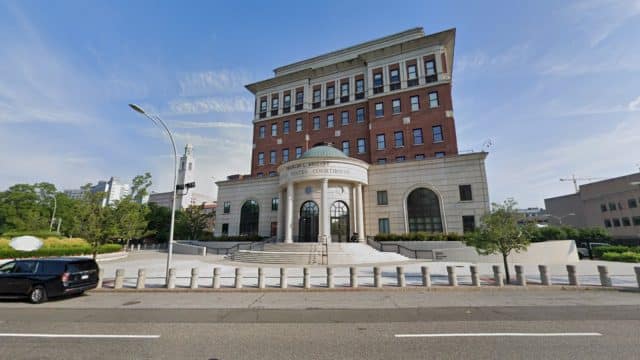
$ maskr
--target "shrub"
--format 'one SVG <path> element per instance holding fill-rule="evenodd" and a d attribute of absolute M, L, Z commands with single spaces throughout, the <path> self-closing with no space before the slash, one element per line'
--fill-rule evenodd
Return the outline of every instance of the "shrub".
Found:
<path fill-rule="evenodd" d="M 122 245 L 118 244 L 103 244 L 98 247 L 97 253 L 100 254 L 117 252 L 122 251 Z"/>
<path fill-rule="evenodd" d="M 620 253 L 616 252 L 606 252 L 602 255 L 602 259 L 609 261 L 632 262 L 636 263 L 640 262 L 640 253 L 629 251 Z"/>
<path fill-rule="evenodd" d="M 47 230 L 37 230 L 35 231 L 10 231 L 3 233 L 2 232 L 2 237 L 11 239 L 10 238 L 29 235 L 37 237 L 43 239 L 43 238 L 56 237 L 61 237 L 60 233 L 55 232 L 51 232 Z"/>
<path fill-rule="evenodd" d="M 640 247 L 630 247 L 619 245 L 611 245 L 607 246 L 603 246 L 593 247 L 592 250 L 593 255 L 598 258 L 602 258 L 604 253 L 617 253 L 617 254 L 629 252 L 636 253 L 640 254 Z"/>
<path fill-rule="evenodd" d="M 15 250 L 8 245 L 11 240 L 0 238 L 0 258 L 29 258 L 33 257 L 66 256 L 89 255 L 93 253 L 93 248 L 86 240 L 78 238 L 56 238 L 50 237 L 43 240 L 43 246 L 38 250 L 31 252 L 24 252 Z M 99 246 L 97 252 L 100 254 L 121 251 L 122 246 L 118 244 L 104 244 Z"/>

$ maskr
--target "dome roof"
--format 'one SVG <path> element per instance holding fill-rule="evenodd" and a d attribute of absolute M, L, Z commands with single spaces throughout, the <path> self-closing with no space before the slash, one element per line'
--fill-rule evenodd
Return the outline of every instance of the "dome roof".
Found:
<path fill-rule="evenodd" d="M 324 146 L 317 146 L 312 148 L 304 153 L 299 159 L 318 158 L 349 158 L 343 152 L 331 146 L 322 145 Z"/>

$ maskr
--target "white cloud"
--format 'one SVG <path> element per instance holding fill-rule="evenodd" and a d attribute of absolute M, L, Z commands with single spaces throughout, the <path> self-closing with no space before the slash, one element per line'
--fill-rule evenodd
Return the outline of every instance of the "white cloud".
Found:
<path fill-rule="evenodd" d="M 491 55 L 488 54 L 484 51 L 479 51 L 469 55 L 460 55 L 455 61 L 455 71 L 459 73 L 468 70 L 487 67 L 502 67 L 525 60 L 529 52 L 529 44 L 520 44 L 511 47 L 501 52 Z"/>
<path fill-rule="evenodd" d="M 252 126 L 248 124 L 239 123 L 235 122 L 215 121 L 200 122 L 190 121 L 172 121 L 172 126 L 176 128 L 185 128 L 183 129 L 192 128 L 251 128 Z"/>
<path fill-rule="evenodd" d="M 625 24 L 640 15 L 640 0 L 580 0 L 570 5 L 565 12 L 567 16 L 582 32 L 586 34 L 588 42 L 592 48 L 602 44 L 606 40 Z"/>
<path fill-rule="evenodd" d="M 631 111 L 640 111 L 640 97 L 639 95 L 636 99 L 631 101 L 628 105 L 628 110 Z"/>
<path fill-rule="evenodd" d="M 251 98 L 243 96 L 236 96 L 234 97 L 211 97 L 192 100 L 183 100 L 185 99 L 174 100 L 169 103 L 170 110 L 175 114 L 199 114 L 215 112 L 217 113 L 238 112 L 253 112 L 254 104 Z"/>
<path fill-rule="evenodd" d="M 183 96 L 194 96 L 211 95 L 212 93 L 221 92 L 227 93 L 232 92 L 240 92 L 244 90 L 244 85 L 249 84 L 251 82 L 251 77 L 248 72 L 241 70 L 229 69 L 216 70 L 184 74 L 179 81 L 180 87 L 180 94 Z"/>

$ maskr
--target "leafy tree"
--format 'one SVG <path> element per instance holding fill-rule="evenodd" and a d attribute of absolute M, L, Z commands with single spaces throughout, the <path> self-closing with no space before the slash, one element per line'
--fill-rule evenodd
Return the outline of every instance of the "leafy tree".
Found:
<path fill-rule="evenodd" d="M 510 276 L 507 258 L 512 251 L 519 252 L 527 249 L 533 232 L 535 228 L 533 224 L 525 222 L 521 226 L 517 222 L 523 219 L 523 215 L 515 211 L 516 202 L 512 199 L 508 199 L 502 204 L 492 204 L 492 212 L 482 217 L 481 224 L 477 231 L 470 235 L 465 241 L 467 245 L 475 247 L 477 252 L 482 255 L 498 254 L 502 255 L 507 283 L 510 283 Z"/>
<path fill-rule="evenodd" d="M 132 181 L 131 196 L 133 200 L 139 203 L 142 203 L 142 201 L 148 194 L 148 189 L 152 184 L 151 175 L 148 171 L 143 175 L 139 175 L 134 177 Z"/>
<path fill-rule="evenodd" d="M 126 240 L 128 245 L 130 240 L 142 237 L 147 231 L 147 227 L 149 222 L 147 219 L 149 212 L 148 206 L 139 203 L 133 200 L 132 197 L 128 196 L 117 202 L 116 203 L 113 209 L 113 225 L 115 228 L 115 236 Z"/>
<path fill-rule="evenodd" d="M 202 237 L 204 231 L 206 230 L 210 220 L 213 216 L 213 214 L 204 212 L 204 206 L 200 205 L 201 206 L 191 206 L 177 214 L 176 227 L 176 234 L 180 237 L 186 240 L 196 240 Z"/>
<path fill-rule="evenodd" d="M 83 198 L 76 210 L 77 212 L 79 235 L 89 241 L 92 246 L 94 258 L 96 257 L 97 251 L 99 246 L 104 243 L 115 234 L 114 221 L 114 217 L 112 208 L 108 206 L 103 207 L 102 202 L 106 194 L 103 192 L 97 192 L 93 193 L 90 191 L 91 184 L 83 185 L 84 194 Z"/>
<path fill-rule="evenodd" d="M 35 185 L 23 184 L 17 184 L 12 186 L 6 191 L 0 193 L 0 232 L 13 231 L 32 231 L 48 229 L 48 221 L 50 214 L 48 203 L 45 207 L 42 201 L 41 195 Z"/>
<path fill-rule="evenodd" d="M 167 242 L 169 237 L 170 226 L 171 210 L 168 208 L 158 205 L 154 203 L 150 203 L 148 206 L 149 211 L 147 214 L 146 218 L 148 222 L 147 228 L 147 232 L 151 234 L 155 234 L 156 241 Z"/>

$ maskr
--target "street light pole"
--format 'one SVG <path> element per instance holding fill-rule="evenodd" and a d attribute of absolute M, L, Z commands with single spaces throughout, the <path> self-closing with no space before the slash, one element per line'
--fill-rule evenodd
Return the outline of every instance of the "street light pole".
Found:
<path fill-rule="evenodd" d="M 169 237 L 167 262 L 165 274 L 165 281 L 168 286 L 169 270 L 171 266 L 175 221 L 176 202 L 177 182 L 177 162 L 178 160 L 175 142 L 172 134 L 164 121 L 158 115 L 152 116 L 145 112 L 140 106 L 133 104 L 128 105 L 135 111 L 143 115 L 152 121 L 155 125 L 163 128 L 169 137 L 171 142 L 174 155 L 173 168 L 173 173 L 174 177 L 173 182 L 173 193 L 172 206 Z"/>

